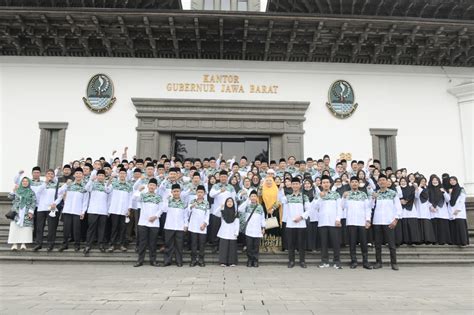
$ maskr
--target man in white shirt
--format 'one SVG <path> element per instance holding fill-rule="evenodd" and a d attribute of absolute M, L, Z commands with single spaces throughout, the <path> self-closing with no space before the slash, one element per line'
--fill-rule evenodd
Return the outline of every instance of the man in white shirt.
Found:
<path fill-rule="evenodd" d="M 354 175 L 350 180 L 350 184 L 351 190 L 344 192 L 343 199 L 343 207 L 346 211 L 346 224 L 349 240 L 350 248 L 351 264 L 350 268 L 354 270 L 357 266 L 356 246 L 359 241 L 363 259 L 363 268 L 368 269 L 372 269 L 372 266 L 368 262 L 367 235 L 367 229 L 369 229 L 371 224 L 371 208 L 370 201 L 366 193 L 359 190 L 359 179 Z"/>
<path fill-rule="evenodd" d="M 394 191 L 388 188 L 388 184 L 387 177 L 383 174 L 379 176 L 378 182 L 380 189 L 378 192 L 373 194 L 373 204 L 375 204 L 374 214 L 372 224 L 374 228 L 376 255 L 376 264 L 374 265 L 374 269 L 382 268 L 382 262 L 381 249 L 383 238 L 387 242 L 390 252 L 391 265 L 393 270 L 398 270 L 396 256 L 395 233 L 395 228 L 402 213 L 402 207 L 397 192 Z"/>

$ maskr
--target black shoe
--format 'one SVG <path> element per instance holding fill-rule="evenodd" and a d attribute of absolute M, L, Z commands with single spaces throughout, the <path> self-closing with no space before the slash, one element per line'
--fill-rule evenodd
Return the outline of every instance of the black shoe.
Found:
<path fill-rule="evenodd" d="M 288 261 L 288 268 L 293 268 L 295 266 L 295 262 L 294 261 L 290 261 L 289 263 Z"/>
<path fill-rule="evenodd" d="M 87 256 L 89 253 L 91 249 L 91 248 L 92 247 L 88 246 L 84 248 L 84 252 L 83 250 L 85 256 Z"/>
<path fill-rule="evenodd" d="M 366 269 L 370 270 L 374 269 L 373 266 L 367 263 L 365 263 L 364 265 L 363 263 L 363 268 Z"/>
<path fill-rule="evenodd" d="M 105 247 L 102 245 L 99 247 L 100 252 L 105 253 L 106 251 Z"/>
<path fill-rule="evenodd" d="M 69 247 L 64 245 L 60 247 L 58 251 L 61 252 L 68 249 L 68 248 Z"/>
<path fill-rule="evenodd" d="M 177 267 L 183 267 L 183 264 L 181 263 L 177 263 Z"/>
<path fill-rule="evenodd" d="M 74 252 L 79 252 L 80 250 L 80 246 L 76 246 L 74 250 L 76 251 Z"/>
<path fill-rule="evenodd" d="M 158 267 L 158 264 L 155 262 L 151 261 L 150 264 L 150 266 L 157 267 Z"/>
<path fill-rule="evenodd" d="M 258 269 L 259 265 L 258 261 L 254 261 L 253 266 L 253 267 L 257 267 Z"/>
<path fill-rule="evenodd" d="M 205 267 L 205 263 L 202 259 L 202 262 L 201 259 L 198 263 L 199 267 Z"/>
<path fill-rule="evenodd" d="M 303 268 L 307 268 L 307 266 L 305 262 L 300 262 L 300 267 Z"/>
<path fill-rule="evenodd" d="M 39 251 L 37 250 L 42 249 L 42 246 L 40 245 L 36 245 L 33 249 L 34 252 Z"/>
<path fill-rule="evenodd" d="M 248 260 L 247 263 L 247 267 L 252 267 L 253 263 L 252 265 L 252 261 Z"/>
<path fill-rule="evenodd" d="M 396 264 L 392 264 L 391 266 L 392 270 L 398 271 L 399 269 L 398 265 Z"/>
<path fill-rule="evenodd" d="M 191 267 L 195 267 L 197 264 L 198 263 L 194 260 L 192 260 L 189 265 Z"/>
<path fill-rule="evenodd" d="M 50 246 L 47 248 L 47 252 L 49 252 L 53 251 L 54 246 Z"/>
<path fill-rule="evenodd" d="M 139 267 L 143 266 L 143 263 L 139 262 L 136 263 L 136 265 L 135 263 L 133 267 Z"/>
<path fill-rule="evenodd" d="M 168 263 L 164 263 L 163 266 L 164 267 L 171 266 L 171 262 L 166 262 Z"/>
<path fill-rule="evenodd" d="M 379 262 L 377 263 L 374 265 L 373 264 L 373 269 L 381 269 L 382 267 L 382 263 Z"/>
<path fill-rule="evenodd" d="M 351 263 L 350 268 L 351 269 L 356 269 L 358 265 L 357 263 Z"/>

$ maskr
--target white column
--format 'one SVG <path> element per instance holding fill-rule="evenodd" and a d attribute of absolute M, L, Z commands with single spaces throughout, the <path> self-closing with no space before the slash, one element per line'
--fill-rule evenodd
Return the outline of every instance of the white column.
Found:
<path fill-rule="evenodd" d="M 474 158 L 473 154 L 474 138 L 474 130 L 473 126 L 474 122 L 474 82 L 467 82 L 469 83 L 464 83 L 449 89 L 448 92 L 456 97 L 458 101 L 459 113 L 462 137 L 463 152 L 465 171 L 464 180 L 465 178 L 464 187 L 468 195 L 474 196 Z"/>

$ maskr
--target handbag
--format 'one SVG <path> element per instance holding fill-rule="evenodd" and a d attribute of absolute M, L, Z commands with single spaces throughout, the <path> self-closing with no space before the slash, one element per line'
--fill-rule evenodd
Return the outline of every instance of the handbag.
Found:
<path fill-rule="evenodd" d="M 6 218 L 10 220 L 15 220 L 16 215 L 17 217 L 17 212 L 13 210 L 9 210 L 11 211 L 8 211 L 5 215 Z"/>
<path fill-rule="evenodd" d="M 267 230 L 279 227 L 279 223 L 277 217 L 270 215 L 270 217 L 266 218 L 265 221 L 265 230 Z"/>

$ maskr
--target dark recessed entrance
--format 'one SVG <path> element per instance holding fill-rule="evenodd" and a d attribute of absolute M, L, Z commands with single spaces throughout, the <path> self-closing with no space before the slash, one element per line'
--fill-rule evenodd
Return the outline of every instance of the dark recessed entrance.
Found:
<path fill-rule="evenodd" d="M 175 135 L 174 140 L 174 156 L 179 159 L 183 160 L 185 158 L 203 158 L 213 156 L 217 158 L 220 152 L 226 160 L 235 156 L 237 161 L 244 154 L 248 159 L 253 160 L 257 158 L 268 160 L 269 138 L 261 137 L 256 138 L 236 135 L 223 135 L 208 136 L 210 135 L 197 136 Z"/>

